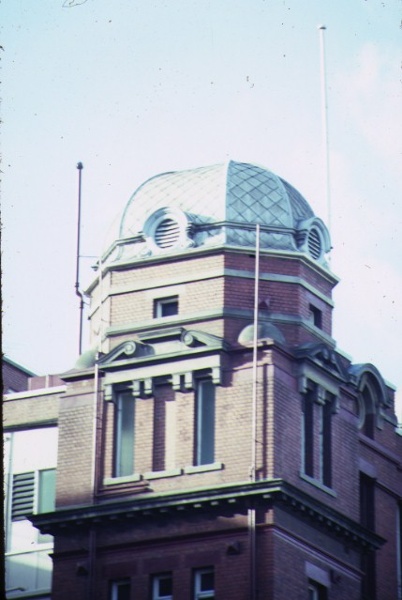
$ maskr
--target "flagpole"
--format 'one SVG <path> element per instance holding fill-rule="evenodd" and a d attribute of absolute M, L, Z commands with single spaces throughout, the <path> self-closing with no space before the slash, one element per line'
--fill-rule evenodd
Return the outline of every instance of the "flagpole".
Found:
<path fill-rule="evenodd" d="M 329 232 L 331 232 L 331 209 L 330 186 L 330 171 L 329 148 L 328 115 L 327 82 L 326 71 L 325 50 L 324 33 L 326 30 L 326 25 L 319 25 L 318 27 L 320 42 L 320 62 L 321 84 L 321 108 L 322 130 L 322 142 L 324 162 L 324 183 L 327 214 L 327 223 Z"/>
<path fill-rule="evenodd" d="M 82 175 L 83 164 L 80 162 L 77 163 L 78 177 L 78 205 L 77 228 L 77 239 L 76 262 L 76 274 L 75 291 L 76 295 L 80 298 L 79 310 L 80 314 L 79 321 L 79 355 L 81 355 L 82 349 L 82 341 L 83 321 L 84 299 L 83 294 L 80 290 L 79 276 L 80 266 L 80 248 L 81 226 L 81 197 Z"/>

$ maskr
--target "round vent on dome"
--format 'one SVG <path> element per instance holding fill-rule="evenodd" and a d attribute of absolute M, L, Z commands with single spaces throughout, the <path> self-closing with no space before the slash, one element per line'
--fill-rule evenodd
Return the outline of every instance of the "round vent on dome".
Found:
<path fill-rule="evenodd" d="M 166 218 L 161 221 L 157 226 L 155 230 L 154 237 L 155 243 L 161 248 L 169 248 L 173 246 L 178 242 L 180 235 L 180 228 L 178 223 L 174 220 L 170 218 Z"/>
<path fill-rule="evenodd" d="M 309 253 L 311 257 L 315 259 L 319 259 L 322 253 L 322 244 L 320 235 L 317 229 L 313 228 L 309 231 L 307 243 Z"/>

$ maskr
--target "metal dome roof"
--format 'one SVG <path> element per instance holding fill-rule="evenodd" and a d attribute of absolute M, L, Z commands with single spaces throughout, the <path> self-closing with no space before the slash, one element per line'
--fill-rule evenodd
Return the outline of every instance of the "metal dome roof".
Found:
<path fill-rule="evenodd" d="M 159 174 L 145 181 L 131 196 L 121 218 L 119 232 L 119 251 L 114 253 L 114 259 L 120 259 L 166 252 L 174 252 L 193 247 L 222 245 L 239 246 L 255 246 L 255 224 L 261 224 L 261 248 L 308 252 L 314 245 L 314 260 L 323 259 L 330 246 L 328 232 L 324 224 L 314 216 L 312 209 L 300 193 L 285 181 L 267 169 L 253 164 L 230 161 L 228 163 L 198 168 L 184 171 Z M 309 243 L 309 232 L 314 224 L 316 232 Z M 317 238 L 321 245 L 317 247 Z"/>

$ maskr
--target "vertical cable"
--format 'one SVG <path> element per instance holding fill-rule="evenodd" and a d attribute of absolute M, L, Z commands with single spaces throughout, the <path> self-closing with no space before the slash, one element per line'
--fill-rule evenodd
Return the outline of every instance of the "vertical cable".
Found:
<path fill-rule="evenodd" d="M 82 178 L 82 174 L 83 164 L 80 162 L 77 163 L 78 177 L 78 204 L 77 227 L 77 239 L 76 262 L 76 275 L 75 290 L 76 294 L 80 299 L 79 309 L 80 313 L 79 322 L 79 355 L 81 355 L 82 349 L 82 340 L 83 320 L 83 316 L 84 304 L 83 295 L 79 288 L 80 286 L 79 282 L 80 260 L 80 249 L 81 227 L 81 196 Z"/>
<path fill-rule="evenodd" d="M 257 382 L 258 320 L 259 276 L 260 240 L 260 226 L 256 223 L 256 239 L 255 262 L 254 306 L 253 337 L 253 355 L 252 386 L 252 415 L 251 456 L 250 479 L 252 483 L 256 481 L 256 450 L 257 408 Z M 256 573 L 256 512 L 254 506 L 248 510 L 249 528 L 250 558 L 250 600 L 255 600 L 257 596 Z"/>
<path fill-rule="evenodd" d="M 254 297 L 254 319 L 253 323 L 254 327 L 253 344 L 253 368 L 252 377 L 253 381 L 252 386 L 252 454 L 251 452 L 252 462 L 250 475 L 251 481 L 256 481 L 256 429 L 257 397 L 257 358 L 258 336 L 258 319 L 259 275 L 260 236 L 260 225 L 256 224 L 256 240 L 255 263 L 255 274 Z"/>
<path fill-rule="evenodd" d="M 322 141 L 324 160 L 324 176 L 325 196 L 327 208 L 327 219 L 328 229 L 331 234 L 331 209 L 330 186 L 330 171 L 329 148 L 328 115 L 327 85 L 325 53 L 324 33 L 326 30 L 326 25 L 319 25 L 318 27 L 320 40 L 320 62 L 321 84 L 321 108 L 322 130 Z"/>

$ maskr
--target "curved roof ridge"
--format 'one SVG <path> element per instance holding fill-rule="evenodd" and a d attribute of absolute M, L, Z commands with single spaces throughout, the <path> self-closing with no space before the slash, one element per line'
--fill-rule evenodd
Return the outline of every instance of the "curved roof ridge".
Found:
<path fill-rule="evenodd" d="M 262 226 L 262 243 L 266 249 L 302 252 L 325 265 L 325 254 L 330 250 L 329 235 L 324 224 L 315 215 L 307 200 L 289 183 L 262 165 L 229 159 L 224 162 L 177 171 L 167 171 L 148 178 L 131 195 L 122 213 L 118 235 L 115 240 L 121 249 L 116 260 L 120 260 L 123 254 L 126 258 L 164 252 L 181 252 L 194 247 L 225 245 L 231 246 L 250 247 L 255 245 L 255 233 L 252 226 L 258 223 Z M 159 239 L 170 223 L 175 223 L 180 233 L 176 245 L 167 240 L 163 247 L 159 245 Z M 179 212 L 182 216 L 180 227 L 176 218 Z M 155 238 L 158 226 L 162 227 Z"/>

